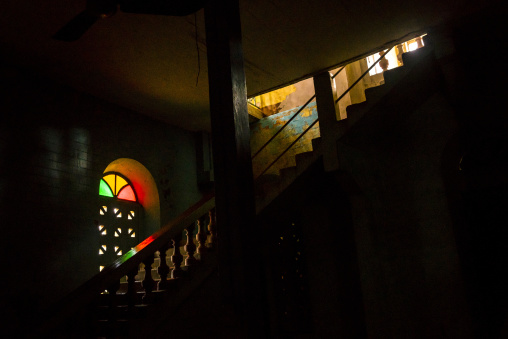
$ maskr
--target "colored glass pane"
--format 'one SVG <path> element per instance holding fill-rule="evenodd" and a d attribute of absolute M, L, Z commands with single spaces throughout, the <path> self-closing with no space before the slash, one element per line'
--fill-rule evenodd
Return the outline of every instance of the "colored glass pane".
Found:
<path fill-rule="evenodd" d="M 136 198 L 133 190 L 131 186 L 129 185 L 127 186 L 125 186 L 119 193 L 117 197 L 119 199 L 131 201 L 136 201 Z"/>
<path fill-rule="evenodd" d="M 103 179 L 109 186 L 110 187 L 112 192 L 115 190 L 115 179 L 116 175 L 112 174 L 111 174 L 104 176 Z"/>
<path fill-rule="evenodd" d="M 100 195 L 109 197 L 113 197 L 113 195 L 112 191 L 110 187 L 105 181 L 101 179 L 100 184 L 99 193 Z M 103 214 L 103 211 L 101 210 L 102 213 L 100 214 Z"/>
<path fill-rule="evenodd" d="M 116 176 L 116 190 L 115 194 L 118 195 L 118 194 L 124 186 L 128 184 L 126 180 L 119 176 Z"/>

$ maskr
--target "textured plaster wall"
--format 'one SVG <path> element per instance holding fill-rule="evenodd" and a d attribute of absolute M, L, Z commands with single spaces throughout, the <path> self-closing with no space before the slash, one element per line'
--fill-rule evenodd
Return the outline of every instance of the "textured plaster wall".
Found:
<path fill-rule="evenodd" d="M 98 234 L 94 224 L 99 183 L 102 173 L 111 162 L 119 158 L 129 158 L 138 161 L 147 168 L 155 180 L 160 200 L 160 221 L 165 224 L 201 197 L 196 180 L 196 158 L 194 137 L 191 133 L 169 126 L 71 89 L 25 71 L 3 66 L 0 70 L 2 100 L 0 106 L 3 118 L 0 127 L 0 199 L 3 270 L 9 274 L 2 291 L 2 307 L 8 307 L 13 318 L 48 306 L 96 273 L 97 269 L 93 259 L 97 256 Z"/>
<path fill-rule="evenodd" d="M 315 100 L 305 107 L 300 113 L 274 140 L 253 159 L 253 170 L 255 178 L 260 175 L 265 168 L 304 131 L 317 117 L 317 110 Z M 300 106 L 290 110 L 275 114 L 251 124 L 251 146 L 252 154 L 255 154 L 262 146 L 267 141 L 299 110 Z M 296 165 L 294 156 L 299 153 L 307 152 L 312 150 L 311 141 L 313 139 L 319 137 L 319 122 L 311 129 L 280 159 L 264 174 L 278 175 L 280 169 Z"/>

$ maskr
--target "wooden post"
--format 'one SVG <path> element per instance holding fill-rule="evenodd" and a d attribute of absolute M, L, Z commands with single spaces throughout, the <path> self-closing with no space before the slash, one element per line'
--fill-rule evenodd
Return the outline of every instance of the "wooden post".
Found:
<path fill-rule="evenodd" d="M 246 83 L 243 63 L 242 40 L 238 0 L 219 0 L 207 2 L 205 14 L 209 87 L 213 151 L 219 266 L 221 293 L 226 313 L 232 316 L 230 326 L 239 326 L 232 331 L 240 331 L 239 337 L 266 337 L 265 311 L 263 300 L 261 272 L 256 239 L 257 232 L 254 228 L 255 208 L 250 143 L 250 133 L 248 121 Z"/>
<path fill-rule="evenodd" d="M 324 147 L 323 159 L 325 171 L 332 171 L 338 169 L 338 162 L 336 142 L 337 142 L 335 133 L 337 121 L 335 101 L 331 78 L 329 72 L 323 72 L 314 77 L 314 83 L 319 121 L 320 132 Z"/>

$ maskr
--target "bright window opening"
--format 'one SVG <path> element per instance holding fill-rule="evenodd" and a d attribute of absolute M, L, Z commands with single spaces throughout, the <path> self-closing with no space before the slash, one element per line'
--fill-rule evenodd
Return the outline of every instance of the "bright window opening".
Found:
<path fill-rule="evenodd" d="M 388 62 L 387 70 L 402 66 L 402 61 L 400 53 L 404 53 L 413 51 L 424 46 L 422 37 L 426 35 L 423 35 L 407 41 L 398 45 L 391 49 L 389 53 L 387 53 L 385 57 Z M 379 59 L 381 55 L 388 50 L 384 50 L 384 51 L 371 55 L 366 58 L 367 64 L 369 68 Z M 369 71 L 369 75 L 374 76 L 372 75 L 378 74 L 384 72 L 380 64 L 382 62 L 380 61 Z"/>

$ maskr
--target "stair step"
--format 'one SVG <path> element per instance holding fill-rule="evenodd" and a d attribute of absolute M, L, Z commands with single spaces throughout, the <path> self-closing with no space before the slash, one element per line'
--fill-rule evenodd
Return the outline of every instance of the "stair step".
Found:
<path fill-rule="evenodd" d="M 406 73 L 407 71 L 407 67 L 402 66 L 387 71 L 383 73 L 383 75 L 385 80 L 385 84 L 388 85 L 396 84 Z"/>
<path fill-rule="evenodd" d="M 409 67 L 411 67 L 417 65 L 420 61 L 420 59 L 429 51 L 424 47 L 410 52 L 403 53 L 402 56 L 403 65 Z"/>
<path fill-rule="evenodd" d="M 120 319 L 122 320 L 116 320 L 112 321 L 108 320 L 101 320 L 95 323 L 95 333 L 97 336 L 112 337 L 118 338 L 119 337 L 126 337 L 129 332 L 129 322 L 126 320 Z"/>
<path fill-rule="evenodd" d="M 297 173 L 296 166 L 294 166 L 290 167 L 284 168 L 280 170 L 281 178 L 294 177 L 298 174 Z"/>
<path fill-rule="evenodd" d="M 371 87 L 366 89 L 365 91 L 366 103 L 371 103 L 379 101 L 381 98 L 385 96 L 387 91 L 385 85 L 379 85 L 381 86 Z"/>
<path fill-rule="evenodd" d="M 124 293 L 117 293 L 115 296 L 115 304 L 120 305 L 127 304 L 127 295 Z M 110 302 L 110 295 L 108 294 L 101 294 L 99 297 L 98 306 L 108 306 Z"/>
<path fill-rule="evenodd" d="M 360 111 L 362 111 L 371 104 L 366 101 L 360 103 L 347 106 L 346 110 L 347 114 L 347 118 L 341 121 L 344 121 L 351 118 L 351 116 L 355 114 Z"/>
<path fill-rule="evenodd" d="M 310 151 L 311 152 L 305 152 L 297 154 L 296 153 L 295 159 L 297 166 L 301 162 L 307 161 L 314 158 L 314 152 Z"/>
<path fill-rule="evenodd" d="M 321 148 L 322 144 L 322 138 L 320 137 L 316 138 L 311 140 L 312 144 L 313 151 L 314 150 L 319 150 Z"/>
<path fill-rule="evenodd" d="M 115 306 L 112 310 L 109 306 L 98 306 L 95 310 L 94 317 L 98 320 L 106 320 L 113 316 L 118 319 L 125 319 L 129 318 L 128 311 L 128 306 L 126 305 L 117 305 L 119 306 Z"/>

